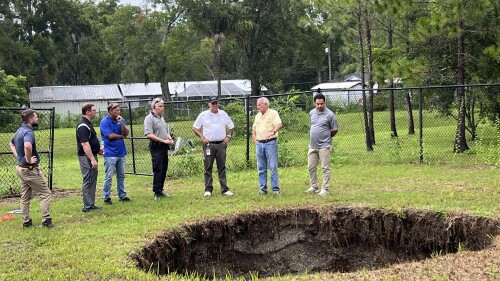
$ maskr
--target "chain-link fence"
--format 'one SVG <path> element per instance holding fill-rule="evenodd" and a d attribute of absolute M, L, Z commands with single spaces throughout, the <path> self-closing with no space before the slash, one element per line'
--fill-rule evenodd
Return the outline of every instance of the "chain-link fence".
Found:
<path fill-rule="evenodd" d="M 321 90 L 327 98 L 327 106 L 336 113 L 339 125 L 339 132 L 334 138 L 332 161 L 337 164 L 351 164 L 364 163 L 376 165 L 382 163 L 477 163 L 493 165 L 500 165 L 500 121 L 497 113 L 491 106 L 498 106 L 500 84 L 488 85 L 470 85 L 466 87 L 467 105 L 467 140 L 469 148 L 465 153 L 454 153 L 457 125 L 456 91 L 460 86 L 386 89 L 377 89 L 373 96 L 373 114 L 374 142 L 372 151 L 368 151 L 365 132 L 362 96 L 361 90 Z M 283 128 L 279 134 L 279 167 L 307 165 L 307 154 L 309 139 L 309 111 L 314 108 L 312 91 L 269 96 L 270 108 L 277 109 L 283 122 Z M 202 173 L 202 144 L 192 131 L 192 125 L 200 112 L 208 109 L 208 101 L 174 101 L 165 104 L 165 119 L 176 139 L 176 148 L 171 151 L 168 175 L 174 177 L 187 176 Z M 227 168 L 233 171 L 256 167 L 255 147 L 251 137 L 251 129 L 257 110 L 255 105 L 258 97 L 247 96 L 243 98 L 220 99 L 220 107 L 228 113 L 236 125 L 227 153 Z M 151 159 L 148 147 L 149 141 L 144 136 L 143 121 L 150 109 L 150 100 L 122 102 L 122 115 L 127 119 L 132 136 L 126 140 L 129 155 L 127 159 L 127 173 L 152 175 Z M 394 108 L 394 115 L 390 110 L 392 104 Z M 369 99 L 369 91 L 365 92 Z M 394 96 L 393 103 L 390 95 Z"/>
<path fill-rule="evenodd" d="M 11 151 L 9 145 L 16 131 L 22 124 L 20 113 L 24 108 L 6 108 L 0 107 L 0 193 L 0 197 L 18 195 L 20 192 L 20 183 L 15 168 L 17 160 Z M 54 118 L 55 114 L 54 109 L 32 108 L 36 110 L 39 118 L 39 126 L 34 130 L 36 141 L 37 149 L 40 155 L 40 163 L 39 167 L 44 171 L 48 182 L 49 188 L 52 189 L 52 178 L 54 135 Z"/>

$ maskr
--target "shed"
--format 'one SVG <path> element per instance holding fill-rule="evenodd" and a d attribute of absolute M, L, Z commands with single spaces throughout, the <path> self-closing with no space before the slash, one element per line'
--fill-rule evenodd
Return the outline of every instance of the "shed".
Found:
<path fill-rule="evenodd" d="M 357 89 L 361 89 L 361 81 L 352 81 L 350 82 L 332 82 L 322 83 L 315 86 L 310 90 L 316 93 L 319 88 L 321 92 L 325 97 L 332 105 L 341 106 L 343 107 L 353 103 L 362 103 L 362 91 L 354 91 Z"/>
<path fill-rule="evenodd" d="M 108 103 L 112 101 L 121 101 L 123 98 L 116 84 L 111 84 L 107 85 L 68 86 L 57 86 L 35 87 L 30 88 L 29 98 L 31 107 L 46 108 L 50 108 L 55 107 L 55 114 L 81 114 L 81 108 L 84 103 L 93 103 L 98 111 L 106 111 Z"/>
<path fill-rule="evenodd" d="M 217 81 L 185 81 L 181 82 L 168 82 L 170 92 L 173 100 L 201 100 L 208 99 L 210 96 L 217 95 Z M 150 99 L 163 96 L 162 95 L 160 83 L 150 83 L 146 84 L 142 83 L 133 83 L 129 84 L 119 84 L 124 97 L 127 100 L 144 99 Z M 251 93 L 251 84 L 250 80 L 221 80 L 221 93 L 222 97 L 234 97 L 250 95 Z M 266 87 L 262 86 L 261 91 L 267 91 Z"/>

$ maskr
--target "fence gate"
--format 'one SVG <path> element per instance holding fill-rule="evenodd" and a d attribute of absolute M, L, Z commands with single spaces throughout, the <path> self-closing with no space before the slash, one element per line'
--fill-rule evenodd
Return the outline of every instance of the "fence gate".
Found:
<path fill-rule="evenodd" d="M 20 193 L 20 183 L 15 168 L 17 161 L 11 151 L 9 146 L 14 134 L 22 123 L 20 113 L 26 108 L 14 108 L 0 107 L 0 198 L 5 197 L 18 196 Z M 37 150 L 40 155 L 40 167 L 44 172 L 47 178 L 49 188 L 52 190 L 53 160 L 54 134 L 55 108 L 31 108 L 37 111 L 39 119 L 39 126 L 34 131 L 36 139 Z"/>

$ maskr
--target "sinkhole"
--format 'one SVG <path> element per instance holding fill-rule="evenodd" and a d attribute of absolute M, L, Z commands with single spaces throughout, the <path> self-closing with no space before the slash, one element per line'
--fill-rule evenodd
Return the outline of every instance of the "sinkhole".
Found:
<path fill-rule="evenodd" d="M 459 248 L 471 250 L 480 250 L 492 245 L 494 237 L 500 233 L 500 220 L 464 214 L 446 214 L 423 210 L 405 209 L 396 213 L 385 210 L 360 207 L 332 207 L 325 209 L 301 207 L 239 214 L 226 218 L 216 219 L 185 224 L 178 229 L 168 231 L 159 236 L 139 251 L 131 253 L 131 257 L 139 268 L 159 274 L 174 272 L 181 274 L 197 274 L 208 278 L 229 276 L 250 278 L 252 274 L 264 277 L 287 274 L 322 271 L 339 272 L 351 272 L 361 269 L 374 269 L 388 266 L 395 263 L 425 259 L 436 253 L 443 254 L 457 252 Z"/>

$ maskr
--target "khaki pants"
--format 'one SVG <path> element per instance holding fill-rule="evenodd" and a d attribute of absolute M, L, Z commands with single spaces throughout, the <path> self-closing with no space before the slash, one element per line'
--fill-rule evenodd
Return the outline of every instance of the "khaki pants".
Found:
<path fill-rule="evenodd" d="M 48 219 L 50 219 L 50 210 L 51 192 L 48 187 L 46 179 L 42 171 L 37 166 L 31 170 L 27 168 L 23 168 L 19 166 L 16 166 L 16 172 L 20 179 L 21 183 L 21 201 L 20 205 L 22 213 L 23 222 L 27 222 L 31 219 L 30 212 L 30 203 L 33 195 L 37 195 L 40 200 L 40 206 L 42 217 L 42 221 L 44 222 Z"/>
<path fill-rule="evenodd" d="M 321 148 L 319 149 L 309 148 L 308 153 L 308 166 L 310 181 L 310 187 L 318 189 L 318 185 L 317 170 L 318 162 L 321 162 L 321 165 L 323 177 L 323 183 L 321 188 L 325 190 L 329 190 L 330 174 L 330 162 L 331 148 L 330 147 L 326 148 Z"/>

